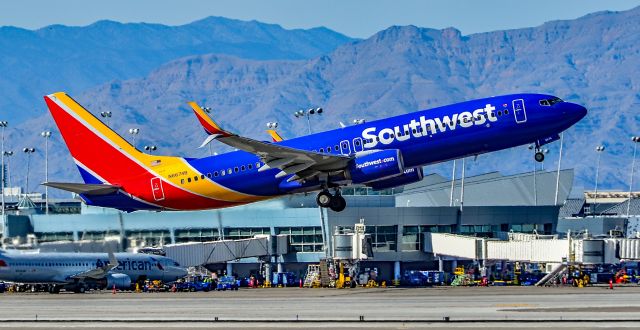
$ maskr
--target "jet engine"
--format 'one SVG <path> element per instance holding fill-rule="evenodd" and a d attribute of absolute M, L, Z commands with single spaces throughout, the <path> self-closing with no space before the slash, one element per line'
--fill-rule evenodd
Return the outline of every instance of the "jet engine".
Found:
<path fill-rule="evenodd" d="M 120 273 L 115 273 L 111 274 L 108 274 L 106 277 L 107 289 L 111 289 L 115 285 L 116 289 L 127 290 L 131 288 L 131 279 L 128 275 Z"/>
<path fill-rule="evenodd" d="M 396 149 L 389 149 L 376 151 L 359 155 L 350 163 L 347 172 L 347 179 L 350 179 L 353 184 L 360 184 L 383 180 L 401 175 L 404 173 L 404 166 L 402 156 L 400 150 Z"/>

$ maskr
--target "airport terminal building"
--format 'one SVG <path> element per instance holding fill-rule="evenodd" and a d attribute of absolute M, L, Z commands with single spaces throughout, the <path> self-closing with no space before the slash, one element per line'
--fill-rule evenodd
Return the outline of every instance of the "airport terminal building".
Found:
<path fill-rule="evenodd" d="M 573 182 L 573 170 L 562 170 L 558 182 L 556 172 L 542 172 L 505 176 L 495 173 L 465 178 L 463 195 L 460 180 L 452 181 L 439 175 L 428 175 L 420 182 L 399 189 L 377 192 L 367 188 L 350 188 L 343 191 L 350 207 L 339 213 L 325 210 L 321 212 L 315 203 L 315 195 L 285 197 L 264 202 L 226 209 L 189 212 L 141 212 L 127 213 L 82 205 L 80 213 L 8 215 L 5 231 L 7 237 L 34 237 L 45 249 L 48 242 L 102 240 L 106 237 L 118 237 L 121 249 L 157 246 L 180 243 L 251 238 L 259 234 L 288 235 L 288 252 L 276 258 L 278 269 L 302 274 L 308 265 L 325 257 L 323 233 L 333 234 L 352 230 L 356 223 L 364 223 L 371 240 L 373 256 L 363 263 L 365 267 L 377 268 L 381 279 L 392 279 L 401 271 L 411 269 L 441 269 L 450 270 L 456 266 L 457 260 L 438 257 L 423 251 L 423 232 L 456 233 L 486 237 L 498 237 L 507 232 L 556 234 L 561 206 L 569 195 Z M 248 258 L 215 265 L 205 265 L 211 269 L 225 269 L 243 276 L 256 272 L 260 266 L 260 258 Z M 73 210 L 72 202 L 65 201 L 68 205 L 64 210 Z M 4 243 L 12 243 L 12 238 L 6 238 Z M 459 205 L 464 194 L 464 206 Z M 556 205 L 556 183 L 558 188 Z"/>

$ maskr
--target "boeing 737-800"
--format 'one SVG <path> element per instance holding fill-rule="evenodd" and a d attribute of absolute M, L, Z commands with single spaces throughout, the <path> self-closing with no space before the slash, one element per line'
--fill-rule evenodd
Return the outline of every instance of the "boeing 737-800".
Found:
<path fill-rule="evenodd" d="M 84 183 L 47 182 L 46 185 L 78 193 L 87 204 L 129 211 L 142 210 L 192 210 L 231 207 L 286 195 L 317 191 L 317 205 L 339 212 L 346 208 L 346 201 L 340 194 L 340 186 L 362 185 L 378 189 L 397 187 L 422 180 L 424 166 L 449 160 L 486 153 L 527 144 L 536 144 L 536 161 L 542 161 L 545 155 L 539 151 L 541 146 L 559 139 L 559 134 L 581 120 L 588 112 L 583 106 L 564 101 L 552 95 L 534 94 L 516 94 L 486 98 L 416 112 L 281 141 L 265 142 L 237 135 L 221 128 L 194 102 L 189 103 L 209 136 L 204 144 L 215 140 L 237 149 L 232 152 L 197 159 L 147 154 L 138 150 L 66 94 L 61 92 L 45 96 L 46 103 L 82 176 Z"/>

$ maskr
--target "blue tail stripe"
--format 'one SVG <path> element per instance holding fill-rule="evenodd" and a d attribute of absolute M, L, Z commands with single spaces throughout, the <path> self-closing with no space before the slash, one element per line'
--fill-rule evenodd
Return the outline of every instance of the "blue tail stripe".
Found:
<path fill-rule="evenodd" d="M 88 184 L 102 184 L 105 183 L 101 181 L 91 174 L 79 166 L 77 166 L 80 173 L 82 177 L 84 182 Z"/>

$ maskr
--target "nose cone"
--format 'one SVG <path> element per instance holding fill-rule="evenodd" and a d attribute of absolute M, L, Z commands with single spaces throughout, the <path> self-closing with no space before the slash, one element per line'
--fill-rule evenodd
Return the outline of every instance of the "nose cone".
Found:
<path fill-rule="evenodd" d="M 188 274 L 187 270 L 183 268 L 176 268 L 176 278 L 182 278 L 187 276 Z"/>
<path fill-rule="evenodd" d="M 563 102 L 557 104 L 562 110 L 562 116 L 567 119 L 561 121 L 566 123 L 572 125 L 578 122 L 587 115 L 587 109 L 579 104 L 568 102 Z"/>
<path fill-rule="evenodd" d="M 579 121 L 586 116 L 588 112 L 586 108 L 583 106 L 578 104 L 572 103 L 566 103 L 568 109 L 567 109 L 569 116 L 575 121 L 573 122 L 577 122 Z"/>

